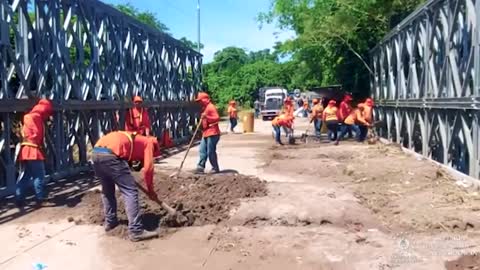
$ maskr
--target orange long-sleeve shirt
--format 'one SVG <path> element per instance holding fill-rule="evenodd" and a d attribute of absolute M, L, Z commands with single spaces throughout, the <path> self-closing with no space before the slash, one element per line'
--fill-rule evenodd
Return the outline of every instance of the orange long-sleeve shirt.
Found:
<path fill-rule="evenodd" d="M 115 131 L 107 134 L 98 140 L 95 146 L 96 147 L 108 148 L 117 156 L 122 159 L 129 161 L 143 161 L 143 168 L 144 180 L 149 191 L 154 191 L 153 186 L 154 164 L 153 166 L 154 157 L 160 156 L 160 148 L 155 137 L 152 137 L 140 135 L 132 136 L 133 134 L 129 132 Z M 133 149 L 132 146 L 132 140 L 133 142 Z"/>
<path fill-rule="evenodd" d="M 339 119 L 340 121 L 344 121 L 349 115 L 352 111 L 350 104 L 346 101 L 345 100 L 340 103 L 339 114 Z"/>
<path fill-rule="evenodd" d="M 322 118 L 324 122 L 325 121 L 338 121 L 338 111 L 337 107 L 328 105 L 327 108 L 324 109 Z"/>
<path fill-rule="evenodd" d="M 24 115 L 23 122 L 22 132 L 23 140 L 21 145 L 21 149 L 19 153 L 18 159 L 19 161 L 36 160 L 45 160 L 44 154 L 41 149 L 42 149 L 44 143 L 45 131 L 44 123 L 51 114 L 52 114 L 53 110 L 52 106 L 50 102 L 45 100 L 41 100 L 38 104 L 34 106 L 30 112 Z"/>
<path fill-rule="evenodd" d="M 310 118 L 311 120 L 318 119 L 322 119 L 322 117 L 324 109 L 323 105 L 320 103 L 313 106 L 312 111 Z"/>
<path fill-rule="evenodd" d="M 220 133 L 219 125 L 220 117 L 218 113 L 217 109 L 213 103 L 209 102 L 208 103 L 204 108 L 202 112 L 203 117 L 202 122 L 203 133 L 202 134 L 204 138 L 210 137 L 215 135 L 219 135 Z"/>
<path fill-rule="evenodd" d="M 344 122 L 345 124 L 350 125 L 358 124 L 361 125 L 368 125 L 368 123 L 364 118 L 363 113 L 361 110 L 357 109 L 354 109 L 347 117 Z"/>
<path fill-rule="evenodd" d="M 227 109 L 230 118 L 237 118 L 237 110 L 235 106 L 231 105 L 229 105 L 228 110 Z"/>
<path fill-rule="evenodd" d="M 293 118 L 288 116 L 289 115 L 282 114 L 282 115 L 275 117 L 272 121 L 272 126 L 279 126 L 283 127 L 292 128 L 293 122 Z"/>
<path fill-rule="evenodd" d="M 370 124 L 374 123 L 373 122 L 373 107 L 366 105 L 365 105 L 363 114 L 365 121 L 369 123 Z"/>
<path fill-rule="evenodd" d="M 143 108 L 138 108 L 134 107 L 128 110 L 127 110 L 125 118 L 125 130 L 131 132 L 136 132 L 139 134 L 146 135 L 150 135 L 151 125 L 151 124 L 147 110 Z"/>

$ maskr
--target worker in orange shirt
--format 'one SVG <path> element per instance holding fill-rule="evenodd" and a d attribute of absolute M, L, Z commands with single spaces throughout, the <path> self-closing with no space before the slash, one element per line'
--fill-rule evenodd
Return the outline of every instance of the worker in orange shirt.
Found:
<path fill-rule="evenodd" d="M 324 108 L 321 102 L 316 98 L 315 97 L 312 101 L 313 106 L 312 111 L 310 118 L 310 123 L 314 122 L 315 133 L 317 138 L 320 138 L 321 136 L 322 121 Z"/>
<path fill-rule="evenodd" d="M 364 109 L 363 114 L 365 121 L 369 124 L 368 126 L 362 125 L 360 125 L 360 128 L 362 136 L 362 141 L 367 137 L 368 131 L 373 125 L 373 110 L 374 104 L 373 99 L 369 98 L 367 98 L 364 104 Z"/>
<path fill-rule="evenodd" d="M 229 106 L 227 111 L 228 111 L 230 123 L 230 129 L 232 133 L 234 133 L 234 129 L 237 125 L 237 120 L 238 116 L 237 113 L 236 102 L 233 100 L 229 102 Z"/>
<path fill-rule="evenodd" d="M 357 108 L 350 112 L 350 113 L 347 117 L 344 122 L 344 125 L 342 125 L 341 132 L 337 140 L 336 144 L 338 145 L 339 141 L 343 139 L 346 134 L 347 134 L 349 129 L 353 130 L 355 133 L 358 141 L 360 142 L 364 140 L 364 138 L 360 129 L 360 126 L 364 126 L 367 127 L 371 125 L 365 120 L 363 115 L 365 107 L 365 105 L 361 103 L 357 105 Z"/>
<path fill-rule="evenodd" d="M 127 110 L 125 118 L 125 130 L 131 132 L 137 132 L 137 134 L 148 136 L 151 134 L 151 125 L 147 109 L 142 107 L 143 99 L 139 96 L 133 97 L 134 107 L 128 110 Z"/>
<path fill-rule="evenodd" d="M 337 139 L 338 125 L 339 121 L 338 110 L 336 106 L 336 101 L 334 100 L 330 100 L 326 108 L 324 109 L 323 114 L 323 122 L 327 125 L 328 131 L 328 138 L 332 141 L 336 141 Z"/>
<path fill-rule="evenodd" d="M 46 172 L 44 163 L 45 157 L 44 149 L 45 131 L 44 123 L 53 115 L 53 106 L 50 100 L 42 99 L 31 109 L 31 111 L 24 115 L 22 131 L 23 140 L 21 144 L 21 148 L 19 153 L 18 160 L 24 168 L 24 173 L 22 177 L 18 182 L 16 186 L 16 203 L 19 208 L 24 207 L 25 191 L 31 180 L 33 183 L 37 205 L 45 207 L 48 206 L 53 206 L 53 204 L 46 199 L 47 195 L 45 189 L 45 185 L 44 181 Z"/>
<path fill-rule="evenodd" d="M 203 133 L 199 151 L 200 155 L 200 159 L 197 165 L 196 173 L 204 173 L 206 165 L 207 159 L 209 160 L 212 167 L 212 172 L 216 173 L 220 172 L 218 163 L 218 159 L 216 151 L 216 148 L 220 138 L 220 132 L 219 125 L 220 117 L 218 113 L 217 109 L 213 103 L 212 103 L 208 94 L 204 92 L 199 92 L 196 101 L 200 103 L 202 107 L 202 113 L 201 117 Z"/>
<path fill-rule="evenodd" d="M 272 122 L 272 126 L 276 143 L 280 145 L 284 145 L 281 141 L 281 128 L 285 128 L 287 131 L 287 133 L 292 134 L 293 117 L 286 114 L 281 114 L 273 119 Z"/>
<path fill-rule="evenodd" d="M 115 195 L 115 185 L 123 196 L 128 220 L 129 237 L 131 241 L 140 241 L 150 239 L 158 236 L 157 232 L 146 231 L 143 227 L 141 219 L 141 215 L 138 197 L 138 192 L 135 179 L 130 172 L 128 162 L 131 161 L 143 161 L 143 176 L 150 199 L 154 200 L 158 199 L 154 189 L 153 179 L 154 171 L 154 167 L 153 163 L 154 157 L 160 156 L 160 148 L 156 138 L 125 131 L 114 131 L 100 138 L 95 145 L 92 157 L 94 170 L 95 174 L 100 180 L 102 188 L 102 200 L 104 208 L 105 220 L 104 228 L 107 232 L 118 226 L 117 213 L 117 203 Z"/>
<path fill-rule="evenodd" d="M 341 129 L 343 130 L 343 128 L 342 127 L 345 126 L 344 122 L 347 117 L 349 116 L 352 111 L 351 102 L 353 99 L 351 95 L 347 94 L 348 95 L 345 95 L 341 103 L 340 102 L 339 113 L 339 120 L 341 124 Z M 347 127 L 347 131 L 351 139 L 353 136 L 351 127 Z"/>

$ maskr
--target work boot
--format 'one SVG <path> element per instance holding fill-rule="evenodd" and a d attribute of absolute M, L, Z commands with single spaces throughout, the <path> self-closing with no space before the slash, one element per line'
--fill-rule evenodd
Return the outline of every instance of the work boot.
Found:
<path fill-rule="evenodd" d="M 108 225 L 106 222 L 104 226 L 105 232 L 108 232 L 112 230 L 118 226 L 119 224 L 119 223 L 117 220 L 116 222 L 110 223 Z"/>
<path fill-rule="evenodd" d="M 339 145 L 339 141 L 335 141 L 334 145 Z"/>
<path fill-rule="evenodd" d="M 150 231 L 144 230 L 140 233 L 136 234 L 131 234 L 129 235 L 129 239 L 133 242 L 135 242 L 147 240 L 158 237 L 158 233 L 155 231 Z"/>
<path fill-rule="evenodd" d="M 212 168 L 212 171 L 211 169 L 210 174 L 215 174 L 220 173 L 220 170 L 218 168 L 214 169 L 216 168 Z"/>
<path fill-rule="evenodd" d="M 194 174 L 204 174 L 204 169 L 200 168 L 196 168 L 194 172 Z"/>
<path fill-rule="evenodd" d="M 25 206 L 25 201 L 23 200 L 17 200 L 16 198 L 15 203 L 16 207 L 20 209 L 23 209 Z"/>
<path fill-rule="evenodd" d="M 48 199 L 39 199 L 41 200 L 36 200 L 36 206 L 39 207 L 55 207 L 56 205 L 55 203 Z"/>

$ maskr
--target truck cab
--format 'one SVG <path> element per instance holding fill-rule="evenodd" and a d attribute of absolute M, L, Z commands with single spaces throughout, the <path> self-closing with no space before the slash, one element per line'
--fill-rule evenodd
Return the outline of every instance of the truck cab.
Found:
<path fill-rule="evenodd" d="M 283 106 L 283 103 L 288 94 L 287 90 L 283 88 L 279 87 L 264 87 L 259 90 L 259 100 L 262 104 L 262 108 L 260 113 L 264 121 L 271 119 L 279 115 Z"/>

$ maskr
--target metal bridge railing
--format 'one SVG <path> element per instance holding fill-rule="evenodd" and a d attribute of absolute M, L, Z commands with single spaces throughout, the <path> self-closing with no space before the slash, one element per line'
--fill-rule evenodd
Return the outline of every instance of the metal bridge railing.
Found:
<path fill-rule="evenodd" d="M 382 136 L 442 163 L 449 165 L 458 170 L 476 178 L 480 178 L 480 145 L 479 141 L 480 131 L 479 127 L 480 111 L 480 29 L 480 0 L 433 0 L 417 10 L 393 30 L 371 53 L 374 72 L 371 82 L 373 94 L 379 105 L 375 112 L 377 118 L 386 122 L 386 126 L 380 130 Z"/>
<path fill-rule="evenodd" d="M 132 95 L 142 95 L 149 110 L 154 135 L 160 136 L 167 128 L 177 140 L 190 135 L 191 129 L 195 124 L 198 109 L 192 101 L 201 84 L 201 73 L 202 55 L 188 48 L 181 42 L 138 22 L 107 5 L 95 0 L 44 0 L 26 1 L 0 0 L 0 197 L 14 193 L 17 172 L 15 158 L 15 147 L 19 144 L 20 122 L 24 111 L 33 107 L 35 97 L 47 97 L 54 100 L 56 111 L 53 124 L 47 129 L 47 173 L 53 176 L 65 176 L 85 169 L 87 165 L 87 151 L 102 134 L 122 127 L 124 123 L 124 110 L 131 106 Z"/>

